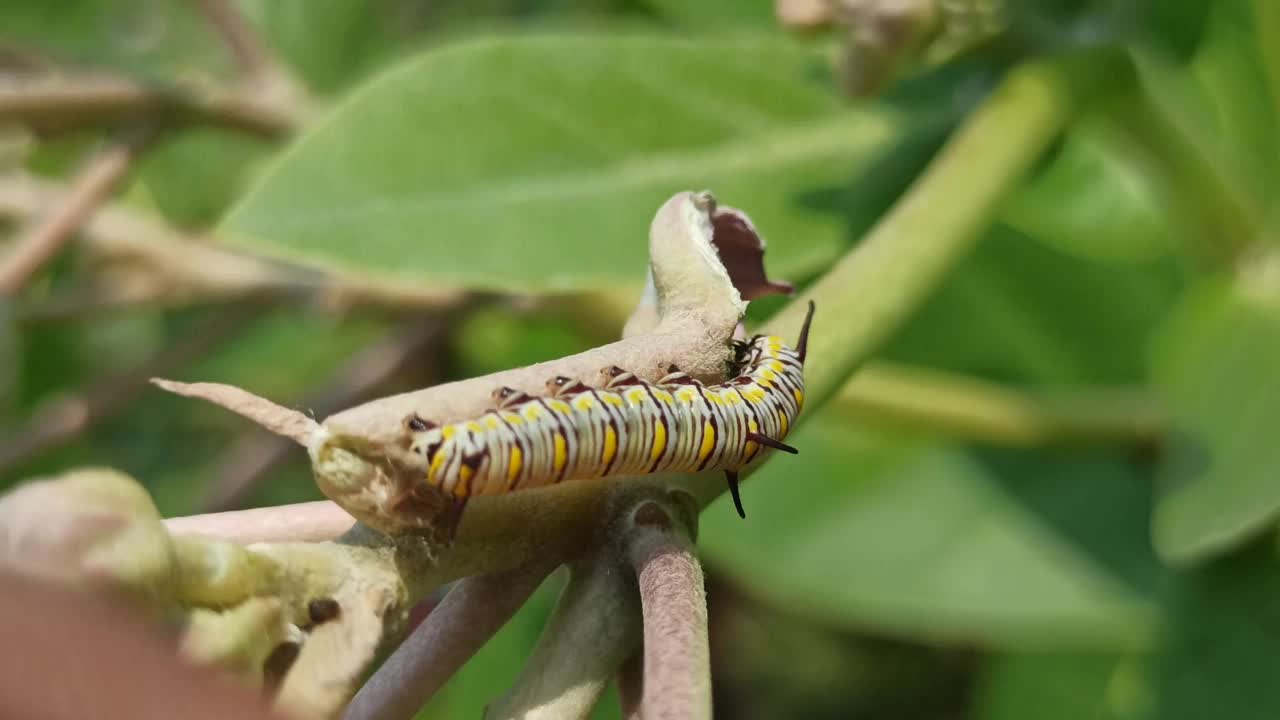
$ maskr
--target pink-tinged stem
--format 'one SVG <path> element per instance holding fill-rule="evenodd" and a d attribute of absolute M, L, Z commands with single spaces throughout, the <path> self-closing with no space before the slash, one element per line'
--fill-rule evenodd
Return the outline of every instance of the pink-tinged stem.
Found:
<path fill-rule="evenodd" d="M 534 562 L 505 572 L 468 578 L 458 582 L 442 601 L 399 647 L 355 696 L 344 715 L 345 720 L 404 720 L 412 717 L 523 604 L 554 567 L 550 563 Z"/>
<path fill-rule="evenodd" d="M 166 519 L 165 524 L 170 533 L 177 535 L 201 535 L 245 544 L 259 542 L 321 542 L 335 539 L 352 528 L 354 519 L 338 506 L 330 501 L 316 501 L 290 505 L 206 514 Z"/>
<path fill-rule="evenodd" d="M 712 718 L 712 703 L 707 612 L 702 572 L 690 541 L 679 530 L 654 529 L 635 533 L 629 545 L 628 556 L 637 576 L 642 605 L 644 636 L 643 676 L 639 717 L 649 720 L 699 720 Z"/>

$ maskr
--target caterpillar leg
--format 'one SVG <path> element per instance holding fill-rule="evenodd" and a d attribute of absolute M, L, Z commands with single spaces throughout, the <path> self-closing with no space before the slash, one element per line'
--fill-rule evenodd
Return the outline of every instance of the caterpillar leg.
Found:
<path fill-rule="evenodd" d="M 739 476 L 737 472 L 732 470 L 726 470 L 725 473 L 731 495 L 737 512 L 742 519 L 746 519 L 745 511 L 742 504 L 739 487 Z"/>
<path fill-rule="evenodd" d="M 492 398 L 498 408 L 503 409 L 525 402 L 532 399 L 528 394 L 510 387 L 503 386 L 495 390 L 492 394 Z"/>
<path fill-rule="evenodd" d="M 602 375 L 605 379 L 605 388 L 610 389 L 627 386 L 643 384 L 643 382 L 632 373 L 617 366 L 611 366 L 601 370 Z"/>
<path fill-rule="evenodd" d="M 697 380 L 680 370 L 676 364 L 670 364 L 667 369 L 667 374 L 657 381 L 657 385 L 697 385 L 701 384 Z"/>
<path fill-rule="evenodd" d="M 761 445 L 793 454 L 798 454 L 798 450 L 791 446 L 757 432 L 750 432 L 745 437 L 749 441 L 755 442 Z"/>
<path fill-rule="evenodd" d="M 579 381 L 563 376 L 556 376 L 547 381 L 547 389 L 549 394 L 553 397 L 559 397 L 577 394 L 589 391 L 591 388 Z"/>

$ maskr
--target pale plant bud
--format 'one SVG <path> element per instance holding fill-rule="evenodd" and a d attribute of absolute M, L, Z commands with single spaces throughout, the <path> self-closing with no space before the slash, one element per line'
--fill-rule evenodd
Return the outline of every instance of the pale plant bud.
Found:
<path fill-rule="evenodd" d="M 102 584 L 117 587 L 148 601 L 157 601 L 167 596 L 173 584 L 174 550 L 155 507 L 145 490 L 129 476 L 111 469 L 94 468 L 73 471 L 58 477 L 27 483 L 0 499 L 0 562 L 26 574 L 73 583 Z"/>

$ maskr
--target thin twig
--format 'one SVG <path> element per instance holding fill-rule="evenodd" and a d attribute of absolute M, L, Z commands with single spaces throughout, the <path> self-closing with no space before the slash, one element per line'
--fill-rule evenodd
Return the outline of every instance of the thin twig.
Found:
<path fill-rule="evenodd" d="M 287 505 L 165 519 L 165 525 L 174 535 L 199 535 L 244 544 L 264 542 L 321 542 L 333 540 L 350 530 L 355 522 L 349 514 L 330 501 L 315 501 Z"/>
<path fill-rule="evenodd" d="M 6 440 L 0 444 L 0 475 L 41 454 L 66 444 L 95 423 L 118 412 L 148 387 L 148 380 L 157 374 L 169 373 L 205 355 L 237 332 L 261 311 L 261 306 L 242 305 L 222 311 L 214 318 L 188 333 L 180 340 L 134 367 L 99 378 L 82 390 L 66 394 L 50 401 L 37 409 L 26 426 L 8 434 Z"/>
<path fill-rule="evenodd" d="M 552 564 L 536 561 L 511 570 L 490 575 L 468 578 L 458 582 L 426 619 L 395 651 L 355 696 L 344 715 L 345 720 L 405 720 L 412 717 L 521 606 L 554 568 Z"/>
<path fill-rule="evenodd" d="M 296 126 L 298 119 L 289 108 L 255 97 L 231 91 L 165 87 L 120 77 L 96 74 L 79 77 L 19 77 L 0 80 L 0 120 L 28 126 L 42 133 L 67 132 L 87 127 L 96 127 L 128 119 L 193 120 L 273 139 L 284 137 Z"/>
<path fill-rule="evenodd" d="M 256 81 L 287 74 L 261 39 L 256 31 L 245 19 L 236 7 L 225 0 L 196 0 L 199 7 L 229 49 L 245 76 Z"/>
<path fill-rule="evenodd" d="M 222 39 L 239 66 L 249 93 L 268 103 L 288 108 L 293 116 L 301 116 L 309 102 L 307 94 L 288 67 L 283 63 L 235 5 L 228 0 L 195 0 L 210 24 Z"/>
<path fill-rule="evenodd" d="M 142 150 L 159 132 L 154 125 L 141 128 L 131 128 L 114 142 L 90 159 L 75 177 L 66 196 L 50 214 L 33 222 L 19 236 L 13 247 L 0 265 L 0 295 L 16 295 L 45 264 L 55 257 L 126 176 Z"/>
<path fill-rule="evenodd" d="M 118 290 L 109 285 L 99 290 L 105 297 L 91 293 L 68 299 L 66 306 L 55 308 L 58 317 L 80 310 L 91 313 L 120 309 L 126 303 L 224 301 L 229 298 L 291 296 L 302 300 L 315 299 L 331 305 L 374 304 L 397 308 L 436 308 L 454 305 L 466 296 L 461 290 L 375 283 L 359 277 L 331 276 L 235 252 L 213 238 L 180 232 L 146 213 L 114 203 L 103 204 L 79 233 L 94 260 L 114 265 L 130 282 Z M 59 185 L 28 175 L 17 174 L 0 178 L 0 216 L 24 220 L 35 216 L 65 192 Z M 40 315 L 43 305 L 18 312 L 20 320 Z"/>
<path fill-rule="evenodd" d="M 638 579 L 643 614 L 644 636 L 644 672 L 639 715 L 646 720 L 709 720 L 712 716 L 710 661 L 706 600 L 702 572 L 690 540 L 680 529 L 670 526 L 635 530 L 629 539 L 627 552 Z"/>

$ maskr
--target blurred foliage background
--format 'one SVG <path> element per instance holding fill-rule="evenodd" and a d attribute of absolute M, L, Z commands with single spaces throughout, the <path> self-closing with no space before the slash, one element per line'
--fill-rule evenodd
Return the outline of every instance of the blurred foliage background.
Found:
<path fill-rule="evenodd" d="M 704 514 L 699 542 L 708 567 L 717 714 L 734 718 L 1234 718 L 1280 715 L 1280 576 L 1273 533 L 1280 499 L 1280 256 L 1275 255 L 1280 164 L 1280 9 L 1270 0 L 854 0 L 769 3 L 757 0 L 239 0 L 229 5 L 171 0 L 6 0 L 0 11 L 0 263 L 98 176 L 105 202 L 46 266 L 0 290 L 0 485 L 84 464 L 114 465 L 146 482 L 166 515 L 318 499 L 303 453 L 214 408 L 161 394 L 144 383 L 152 375 L 229 382 L 320 416 L 372 397 L 568 354 L 615 338 L 644 281 L 645 233 L 655 208 L 677 190 L 706 188 L 748 213 L 769 241 L 770 274 L 804 285 L 851 248 L 922 172 L 955 127 L 1012 66 L 1046 57 L 1089 56 L 1110 64 L 1051 149 L 997 211 L 979 244 L 877 356 L 908 373 L 884 405 L 836 398 L 794 437 L 801 456 L 769 465 L 744 486 L 745 524 L 721 501 Z M 473 717 L 515 677 L 555 599 L 554 578 L 419 717 Z M 768 318 L 786 299 L 755 302 L 750 318 Z M 919 412 L 892 412 L 911 397 Z"/>

